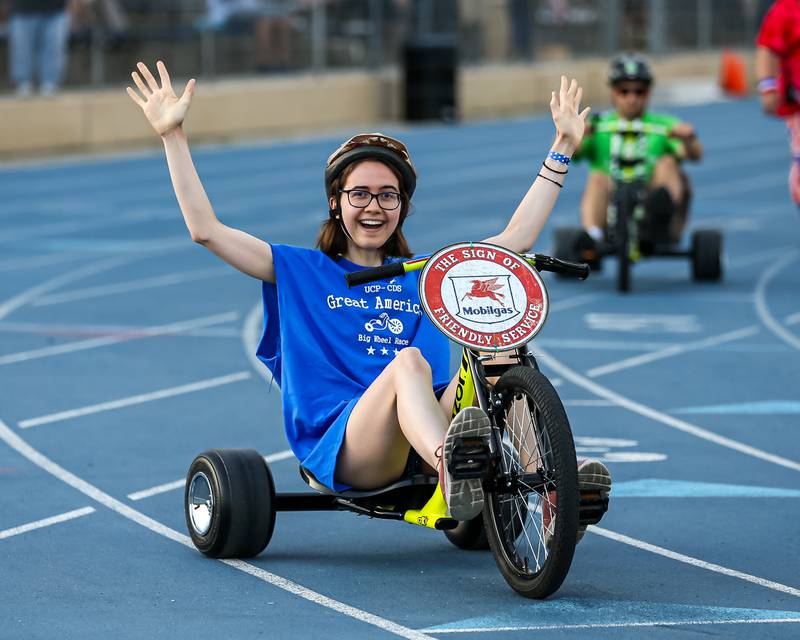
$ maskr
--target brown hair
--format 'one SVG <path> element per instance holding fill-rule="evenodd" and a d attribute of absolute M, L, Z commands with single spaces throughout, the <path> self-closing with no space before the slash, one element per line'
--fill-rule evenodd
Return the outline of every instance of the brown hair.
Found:
<path fill-rule="evenodd" d="M 332 182 L 328 196 L 336 199 L 338 206 L 335 211 L 331 211 L 328 219 L 322 223 L 315 245 L 328 256 L 334 258 L 347 252 L 347 237 L 343 229 L 341 220 L 334 217 L 341 209 L 341 196 L 339 192 L 346 182 L 348 177 L 360 162 L 354 162 L 346 167 L 338 177 Z M 412 253 L 402 231 L 402 225 L 409 213 L 410 203 L 402 178 L 398 171 L 392 166 L 385 164 L 392 172 L 398 180 L 402 197 L 400 216 L 397 227 L 392 235 L 382 247 L 384 256 L 408 258 L 412 257 Z"/>

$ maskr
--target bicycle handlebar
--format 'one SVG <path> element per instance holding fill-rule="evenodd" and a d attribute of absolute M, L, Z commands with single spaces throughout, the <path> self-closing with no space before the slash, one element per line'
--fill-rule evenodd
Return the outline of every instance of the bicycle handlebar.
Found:
<path fill-rule="evenodd" d="M 592 128 L 592 133 L 609 133 L 645 135 L 646 134 L 667 137 L 671 137 L 671 132 L 666 126 L 659 124 L 647 123 L 638 121 L 624 122 L 599 123 Z"/>
<path fill-rule="evenodd" d="M 404 275 L 405 273 L 404 265 L 401 261 L 377 267 L 365 269 L 345 274 L 348 287 L 352 287 L 360 284 L 364 284 L 378 280 Z"/>
<path fill-rule="evenodd" d="M 409 271 L 420 267 L 426 260 L 417 259 L 406 263 L 398 262 L 345 274 L 345 278 L 349 287 L 404 275 Z M 523 257 L 539 271 L 547 271 L 566 274 L 574 276 L 580 280 L 585 280 L 589 275 L 590 269 L 588 264 L 569 261 L 541 254 L 524 254 Z"/>
<path fill-rule="evenodd" d="M 540 271 L 547 271 L 575 276 L 578 280 L 584 280 L 590 275 L 590 268 L 588 264 L 569 261 L 541 254 L 526 254 L 525 257 L 532 260 L 536 269 Z"/>

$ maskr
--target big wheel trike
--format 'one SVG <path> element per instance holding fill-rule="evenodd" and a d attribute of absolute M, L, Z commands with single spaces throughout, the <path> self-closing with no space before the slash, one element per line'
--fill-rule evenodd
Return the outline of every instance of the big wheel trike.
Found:
<path fill-rule="evenodd" d="M 488 439 L 460 438 L 454 445 L 450 471 L 454 478 L 481 478 L 485 495 L 483 512 L 471 521 L 457 522 L 450 517 L 435 474 L 425 471 L 413 450 L 404 476 L 377 491 L 331 491 L 300 466 L 300 474 L 313 491 L 300 493 L 276 493 L 269 466 L 255 450 L 209 450 L 196 457 L 189 470 L 185 490 L 185 516 L 192 541 L 201 552 L 215 558 L 243 558 L 258 555 L 270 542 L 277 512 L 346 510 L 373 518 L 393 519 L 444 532 L 453 545 L 466 549 L 490 548 L 503 577 L 516 592 L 530 598 L 544 598 L 559 589 L 571 565 L 579 529 L 598 522 L 608 507 L 608 484 L 579 487 L 575 449 L 569 422 L 556 390 L 541 371 L 527 345 L 543 325 L 550 305 L 540 269 L 586 278 L 589 267 L 536 254 L 520 255 L 487 243 L 463 243 L 444 248 L 427 258 L 397 262 L 348 274 L 351 288 L 420 270 L 419 287 L 423 310 L 438 329 L 463 348 L 453 415 L 463 407 L 477 405 L 489 415 L 492 426 Z"/>
<path fill-rule="evenodd" d="M 665 126 L 635 120 L 597 123 L 596 132 L 611 134 L 610 194 L 606 220 L 605 241 L 594 247 L 581 247 L 581 239 L 587 236 L 579 227 L 559 227 L 554 232 L 555 255 L 570 260 L 586 260 L 590 255 L 583 252 L 588 248 L 591 255 L 590 263 L 594 269 L 600 270 L 604 256 L 617 257 L 616 287 L 620 292 L 630 291 L 632 266 L 644 258 L 660 257 L 669 258 L 688 258 L 691 262 L 692 278 L 697 281 L 716 281 L 722 278 L 722 233 L 716 229 L 699 229 L 692 232 L 688 248 L 683 248 L 673 240 L 671 229 L 673 213 L 670 206 L 659 206 L 659 198 L 653 198 L 646 179 L 647 136 L 669 137 L 669 131 Z"/>

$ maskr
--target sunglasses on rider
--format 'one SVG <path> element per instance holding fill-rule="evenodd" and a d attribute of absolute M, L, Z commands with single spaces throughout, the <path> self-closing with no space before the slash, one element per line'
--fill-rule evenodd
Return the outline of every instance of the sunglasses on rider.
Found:
<path fill-rule="evenodd" d="M 648 93 L 648 89 L 644 87 L 631 88 L 629 87 L 614 87 L 614 91 L 618 94 L 624 96 L 631 94 L 641 97 Z"/>

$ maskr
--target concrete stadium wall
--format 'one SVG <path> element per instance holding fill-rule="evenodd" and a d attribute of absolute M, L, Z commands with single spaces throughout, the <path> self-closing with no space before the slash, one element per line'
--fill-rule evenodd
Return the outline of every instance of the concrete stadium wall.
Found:
<path fill-rule="evenodd" d="M 289 135 L 347 128 L 360 129 L 400 118 L 403 91 L 400 73 L 397 69 L 378 73 L 357 72 L 297 75 L 269 78 L 199 82 L 186 128 L 193 141 L 200 142 Z M 8 160 L 55 153 L 108 150 L 158 145 L 158 139 L 122 87 L 114 89 L 66 92 L 53 98 L 0 98 L 0 158 Z M 551 90 L 557 87 L 560 74 L 576 77 L 583 86 L 585 104 L 608 104 L 608 92 L 605 82 L 607 59 L 553 61 L 535 64 L 498 64 L 461 68 L 458 75 L 457 100 L 462 120 L 524 114 L 547 109 Z M 720 54 L 715 52 L 668 57 L 653 64 L 659 87 L 686 78 L 716 79 L 719 72 Z M 752 78 L 753 52 L 742 53 Z"/>

